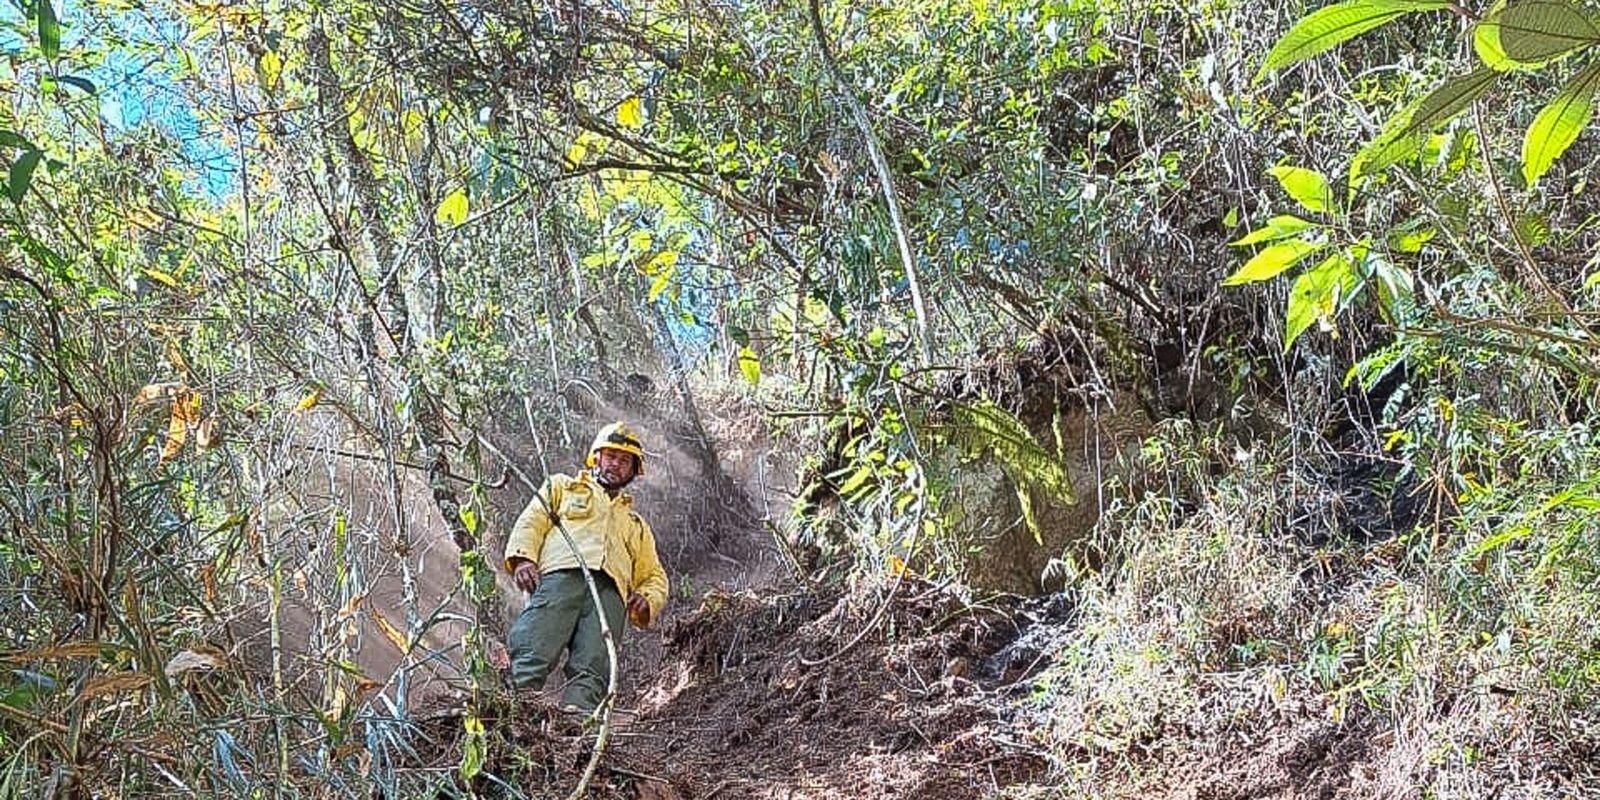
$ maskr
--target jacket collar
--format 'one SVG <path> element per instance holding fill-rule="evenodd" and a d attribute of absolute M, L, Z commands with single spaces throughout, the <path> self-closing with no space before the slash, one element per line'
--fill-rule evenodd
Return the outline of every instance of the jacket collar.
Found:
<path fill-rule="evenodd" d="M 625 506 L 630 506 L 632 502 L 631 496 L 624 490 L 618 490 L 614 495 L 602 485 L 589 469 L 583 469 L 578 476 L 578 481 L 589 483 L 605 492 L 614 504 L 619 504 Z"/>

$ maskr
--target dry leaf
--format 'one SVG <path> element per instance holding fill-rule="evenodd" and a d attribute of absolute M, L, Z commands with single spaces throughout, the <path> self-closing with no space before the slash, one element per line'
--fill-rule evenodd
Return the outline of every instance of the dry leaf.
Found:
<path fill-rule="evenodd" d="M 196 445 L 203 449 L 214 449 L 222 444 L 224 440 L 221 423 L 217 415 L 214 413 L 201 421 L 196 431 Z"/>
<path fill-rule="evenodd" d="M 384 617 L 380 612 L 373 610 L 372 616 L 376 625 L 384 635 L 403 654 L 408 653 L 410 649 L 409 638 Z"/>
<path fill-rule="evenodd" d="M 204 670 L 208 671 L 222 668 L 226 662 L 226 656 L 219 651 L 215 652 L 204 652 L 198 649 L 186 649 L 175 654 L 165 665 L 164 670 L 169 679 L 197 670 Z"/>
<path fill-rule="evenodd" d="M 333 761 L 339 761 L 354 754 L 364 752 L 364 743 L 360 738 L 347 742 L 335 748 L 333 755 Z"/>
<path fill-rule="evenodd" d="M 188 392 L 187 386 L 181 382 L 166 382 L 162 383 L 153 383 L 142 387 L 133 399 L 133 405 L 142 405 L 159 400 L 168 400 L 180 397 Z"/>
<path fill-rule="evenodd" d="M 175 457 L 180 451 L 187 437 L 187 423 L 182 419 L 181 403 L 173 402 L 167 437 L 160 456 L 159 461 L 163 463 Z"/>
<path fill-rule="evenodd" d="M 98 657 L 106 645 L 91 641 L 79 641 L 0 656 L 0 660 L 15 662 L 83 657 Z"/>
<path fill-rule="evenodd" d="M 139 690 L 148 686 L 153 681 L 150 676 L 138 673 L 118 673 L 109 675 L 98 676 L 89 680 L 79 697 L 83 699 L 91 699 L 107 695 Z"/>

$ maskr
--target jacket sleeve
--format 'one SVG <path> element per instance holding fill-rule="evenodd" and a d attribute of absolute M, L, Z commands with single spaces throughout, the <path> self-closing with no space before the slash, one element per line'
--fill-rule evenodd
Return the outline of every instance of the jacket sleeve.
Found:
<path fill-rule="evenodd" d="M 648 601 L 650 608 L 650 614 L 646 625 L 640 627 L 649 627 L 660 615 L 668 599 L 669 589 L 668 579 L 659 558 L 652 529 L 635 513 L 632 518 L 638 523 L 637 537 L 630 548 L 633 561 L 632 570 L 634 589 Z"/>
<path fill-rule="evenodd" d="M 514 559 L 525 559 L 537 565 L 548 533 L 553 527 L 551 513 L 558 505 L 560 497 L 560 484 L 554 476 L 546 480 L 515 522 L 507 540 L 504 560 L 506 572 L 514 572 Z"/>

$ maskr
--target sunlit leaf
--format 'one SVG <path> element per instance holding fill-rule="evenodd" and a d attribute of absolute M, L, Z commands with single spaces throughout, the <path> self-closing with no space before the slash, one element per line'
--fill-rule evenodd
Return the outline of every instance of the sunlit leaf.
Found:
<path fill-rule="evenodd" d="M 1420 251 L 1423 246 L 1434 238 L 1436 231 L 1430 227 L 1419 230 L 1397 232 L 1390 237 L 1390 246 L 1394 251 L 1402 253 L 1415 253 Z"/>
<path fill-rule="evenodd" d="M 1532 186 L 1575 141 L 1593 117 L 1596 90 L 1600 87 L 1600 61 L 1596 61 L 1575 76 L 1552 101 L 1541 110 L 1525 135 L 1522 151 L 1523 173 L 1527 185 Z"/>
<path fill-rule="evenodd" d="M 1343 295 L 1359 280 L 1346 253 L 1341 251 L 1330 256 L 1317 266 L 1299 275 L 1290 291 L 1285 319 L 1285 335 L 1284 350 L 1287 351 L 1305 330 L 1318 319 L 1330 319 L 1342 304 Z"/>
<path fill-rule="evenodd" d="M 262 88 L 270 92 L 277 88 L 283 67 L 282 58 L 275 49 L 267 49 L 262 51 L 257 62 L 258 75 Z"/>
<path fill-rule="evenodd" d="M 761 377 L 761 366 L 758 356 L 748 347 L 742 347 L 738 357 L 739 365 L 743 377 L 752 385 L 757 385 Z"/>
<path fill-rule="evenodd" d="M 1328 181 L 1321 173 L 1305 168 L 1289 166 L 1278 166 L 1269 169 L 1268 173 L 1277 179 L 1284 190 L 1305 209 L 1317 213 L 1328 213 L 1334 209 L 1334 196 Z"/>
<path fill-rule="evenodd" d="M 40 42 L 40 49 L 45 58 L 53 60 L 59 56 L 61 32 L 59 19 L 54 9 L 52 0 L 36 0 L 37 12 L 37 30 Z"/>
<path fill-rule="evenodd" d="M 9 171 L 8 182 L 8 194 L 14 203 L 20 203 L 30 187 L 32 177 L 42 157 L 41 150 L 34 149 L 23 152 L 12 165 Z"/>
<path fill-rule="evenodd" d="M 1351 164 L 1351 183 L 1363 176 L 1375 173 L 1416 152 L 1420 146 L 1419 135 L 1431 132 L 1460 114 L 1497 82 L 1500 73 L 1488 68 L 1481 68 L 1469 74 L 1450 78 L 1405 110 L 1396 115 L 1386 126 L 1385 130 L 1359 153 Z"/>
<path fill-rule="evenodd" d="M 1297 235 L 1318 225 L 1311 222 L 1292 215 L 1281 215 L 1269 219 L 1266 225 L 1251 232 L 1240 239 L 1230 243 L 1234 246 L 1242 246 L 1277 240 Z"/>
<path fill-rule="evenodd" d="M 635 96 L 625 100 L 617 107 L 617 121 L 620 126 L 633 130 L 638 130 L 642 128 L 644 119 L 641 99 Z"/>
<path fill-rule="evenodd" d="M 1320 9 L 1308 15 L 1295 24 L 1272 48 L 1256 77 L 1258 81 L 1267 74 L 1324 52 L 1341 43 L 1409 13 L 1447 8 L 1450 3 L 1444 0 L 1349 0 Z"/>
<path fill-rule="evenodd" d="M 1502 70 L 1514 67 L 1536 67 L 1580 48 L 1600 42 L 1600 25 L 1593 15 L 1565 0 L 1519 0 L 1497 9 L 1484 17 L 1474 30 L 1474 46 L 1484 63 L 1493 68 Z"/>
<path fill-rule="evenodd" d="M 440 225 L 459 226 L 466 220 L 469 209 L 469 204 L 466 190 L 462 188 L 456 190 L 445 197 L 439 204 L 436 210 L 435 219 Z"/>
<path fill-rule="evenodd" d="M 1263 249 L 1248 261 L 1237 271 L 1222 282 L 1224 287 L 1268 280 L 1276 276 L 1310 254 L 1324 247 L 1325 243 L 1315 243 L 1300 239 L 1277 243 Z"/>
<path fill-rule="evenodd" d="M 303 413 L 316 407 L 320 403 L 321 389 L 314 389 L 302 397 L 297 403 L 294 409 L 295 413 Z"/>

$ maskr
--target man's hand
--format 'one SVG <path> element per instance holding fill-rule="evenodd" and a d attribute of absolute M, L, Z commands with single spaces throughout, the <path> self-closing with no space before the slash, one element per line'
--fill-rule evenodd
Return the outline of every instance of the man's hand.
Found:
<path fill-rule="evenodd" d="M 519 560 L 512 575 L 513 581 L 517 586 L 526 592 L 531 593 L 537 588 L 540 579 L 538 567 L 530 561 L 524 560 Z"/>
<path fill-rule="evenodd" d="M 629 621 L 639 628 L 646 628 L 649 624 L 651 611 L 649 603 L 644 596 L 636 592 L 631 592 L 627 601 L 626 608 Z"/>

